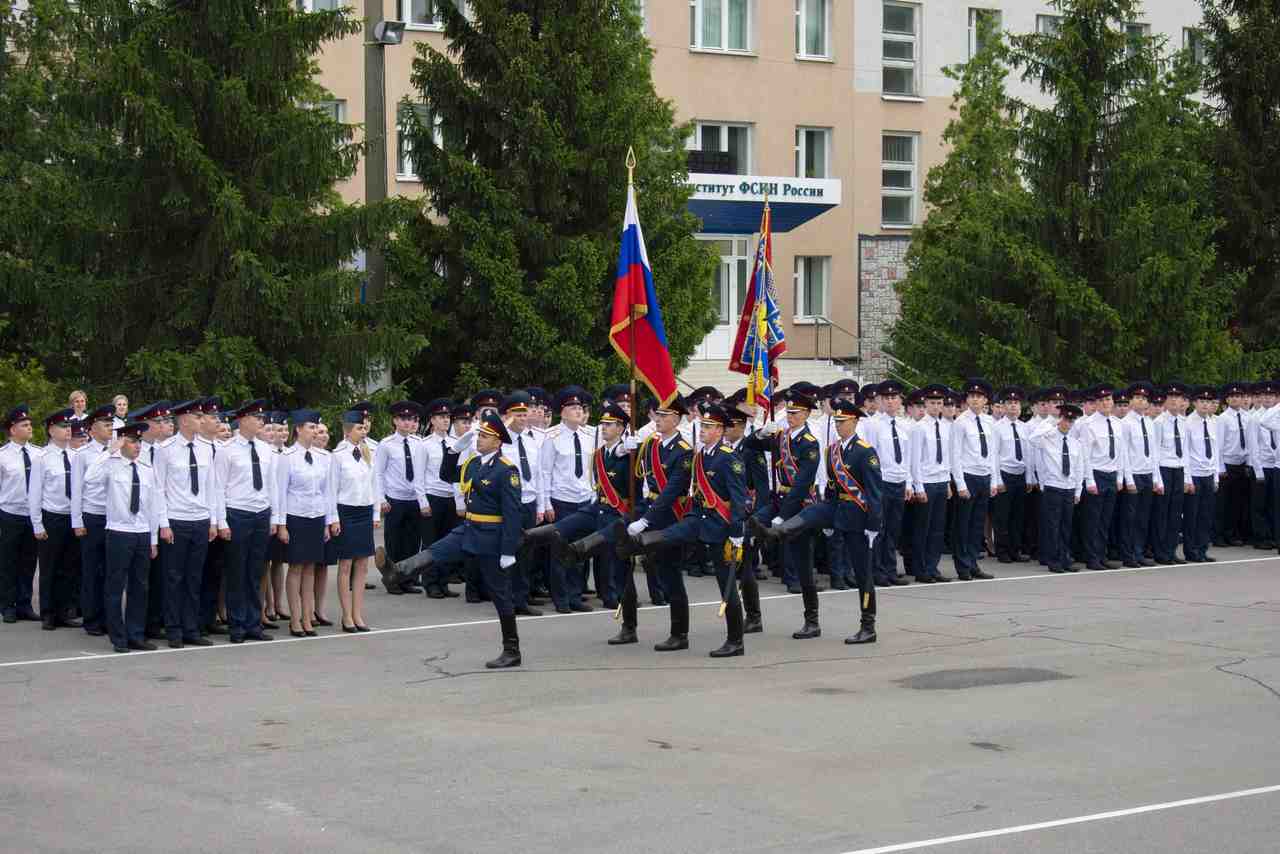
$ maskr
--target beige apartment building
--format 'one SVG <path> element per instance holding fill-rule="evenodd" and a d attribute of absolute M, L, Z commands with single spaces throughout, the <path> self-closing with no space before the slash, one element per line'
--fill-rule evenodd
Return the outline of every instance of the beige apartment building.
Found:
<path fill-rule="evenodd" d="M 682 378 L 691 383 L 736 383 L 724 369 L 756 246 L 756 232 L 767 191 L 774 217 L 774 269 L 792 360 L 783 364 L 782 374 L 824 380 L 844 370 L 871 381 L 894 369 L 880 349 L 898 310 L 893 284 L 904 275 L 903 257 L 913 228 L 923 219 L 922 185 L 928 169 L 945 156 L 940 137 L 951 115 L 952 84 L 941 69 L 964 62 L 976 49 L 979 18 L 987 15 L 1005 32 L 1045 31 L 1058 21 L 1045 0 L 640 0 L 646 35 L 655 52 L 653 74 L 657 92 L 675 102 L 679 118 L 690 122 L 690 182 L 696 190 L 689 207 L 705 221 L 701 238 L 714 242 L 722 260 L 711 287 L 721 323 L 708 335 Z M 394 105 L 410 94 L 409 77 L 417 43 L 445 44 L 436 6 L 466 0 L 382 0 L 384 19 L 407 24 L 403 44 L 385 47 L 389 193 L 420 193 L 404 143 L 396 133 Z M 321 82 L 333 93 L 335 114 L 346 122 L 365 124 L 362 38 L 355 37 L 329 47 L 321 59 Z M 1200 10 L 1197 0 L 1148 0 L 1143 16 L 1126 27 L 1166 37 L 1170 49 L 1197 44 Z M 362 169 L 341 189 L 346 198 L 363 198 L 366 179 Z M 342 5 L 343 0 L 300 0 L 306 9 Z M 1011 80 L 1014 93 L 1034 98 L 1037 93 Z"/>

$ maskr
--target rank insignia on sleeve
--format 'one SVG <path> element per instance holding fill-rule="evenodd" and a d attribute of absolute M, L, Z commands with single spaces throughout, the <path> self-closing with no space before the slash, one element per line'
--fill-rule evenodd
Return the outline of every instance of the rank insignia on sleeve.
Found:
<path fill-rule="evenodd" d="M 734 461 L 731 465 L 732 470 L 736 473 L 740 474 L 744 473 L 745 469 L 744 464 L 740 461 Z"/>
<path fill-rule="evenodd" d="M 814 460 L 818 459 L 818 451 L 815 449 L 809 451 L 806 456 L 807 459 Z"/>
<path fill-rule="evenodd" d="M 878 468 L 879 466 L 878 456 L 873 453 L 869 456 L 868 460 L 868 464 L 873 468 Z"/>
<path fill-rule="evenodd" d="M 683 463 L 683 469 L 687 471 L 691 470 L 692 466 L 692 459 L 686 458 Z"/>
<path fill-rule="evenodd" d="M 512 486 L 519 489 L 521 484 L 519 475 L 517 473 L 513 472 L 510 477 L 510 481 Z"/>

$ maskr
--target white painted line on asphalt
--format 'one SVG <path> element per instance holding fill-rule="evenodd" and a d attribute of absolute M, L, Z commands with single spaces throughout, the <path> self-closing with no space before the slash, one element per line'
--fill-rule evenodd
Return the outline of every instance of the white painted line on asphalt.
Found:
<path fill-rule="evenodd" d="M 278 637 L 270 643 L 252 642 L 241 644 L 224 643 L 206 647 L 186 646 L 180 649 L 161 648 L 153 651 L 136 651 L 116 654 L 83 652 L 77 656 L 37 659 L 0 663 L 0 669 L 83 661 L 89 656 L 111 661 L 135 660 L 139 657 L 272 647 L 282 644 L 339 640 L 355 640 L 383 635 L 498 624 L 497 618 L 474 620 L 379 629 L 357 634 L 339 632 L 307 638 Z M 1009 582 L 1077 578 L 1096 578 L 1128 573 L 1147 572 L 1160 569 L 1170 570 L 1183 567 L 1157 566 L 1057 574 L 1045 572 L 1035 574 L 952 583 L 965 590 L 975 585 Z M 575 612 L 568 614 L 549 613 L 537 618 L 520 618 L 519 625 L 526 625 L 560 618 L 613 616 L 612 609 L 597 609 L 590 612 Z M 876 589 L 878 596 L 898 591 L 937 590 L 937 585 L 914 585 Z M 1217 561 L 1203 566 L 1210 567 L 1275 560 L 1276 556 Z M 760 597 L 762 602 L 797 598 L 796 594 L 783 593 Z M 855 590 L 825 590 L 818 595 L 824 596 L 859 593 Z M 720 599 L 690 603 L 690 607 L 720 606 Z M 667 610 L 666 606 L 642 606 L 639 611 Z M 953 590 L 957 587 L 943 587 L 942 590 Z M 1188 563 L 1185 568 L 1199 566 Z"/>
<path fill-rule="evenodd" d="M 845 854 L 892 854 L 896 852 L 912 851 L 964 842 L 1032 832 L 1041 830 L 1175 809 L 1280 792 L 1280 784 L 1219 794 L 1073 817 L 1069 818 L 963 834 L 845 852 Z"/>

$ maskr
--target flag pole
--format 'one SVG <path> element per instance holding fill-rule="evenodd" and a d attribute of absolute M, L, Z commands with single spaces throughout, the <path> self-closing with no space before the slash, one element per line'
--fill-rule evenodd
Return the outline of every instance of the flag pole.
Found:
<path fill-rule="evenodd" d="M 633 292 L 629 297 L 629 319 L 628 332 L 629 336 L 630 398 L 629 428 L 633 438 L 638 431 L 637 417 L 639 404 L 637 393 L 636 340 L 635 326 L 636 322 L 636 296 Z M 636 516 L 636 488 L 637 452 L 633 450 L 628 453 L 628 516 L 633 522 Z M 628 197 L 633 193 L 634 183 L 634 172 L 637 162 L 633 147 L 628 146 L 625 163 L 628 173 Z M 621 597 L 614 618 L 618 621 L 622 620 L 622 604 Z M 634 558 L 627 558 L 628 572 L 634 572 Z"/>

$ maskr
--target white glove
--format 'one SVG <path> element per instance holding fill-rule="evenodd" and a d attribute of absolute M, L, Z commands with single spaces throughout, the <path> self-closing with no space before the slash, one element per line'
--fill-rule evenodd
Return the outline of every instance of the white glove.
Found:
<path fill-rule="evenodd" d="M 458 517 L 465 517 L 466 511 L 466 507 L 465 500 L 459 498 L 455 500 L 455 507 Z"/>
<path fill-rule="evenodd" d="M 743 547 L 744 537 L 730 537 L 729 540 L 734 548 L 739 548 Z"/>
<path fill-rule="evenodd" d="M 782 427 L 778 422 L 771 421 L 763 426 L 760 430 L 761 434 L 767 437 L 773 436 L 774 435 L 781 431 Z"/>
<path fill-rule="evenodd" d="M 637 536 L 645 531 L 648 527 L 649 523 L 644 519 L 640 519 L 630 524 L 627 529 L 629 535 L 633 537 Z"/>
<path fill-rule="evenodd" d="M 869 548 L 873 546 L 875 540 L 878 535 L 878 532 L 870 531 L 865 531 L 865 533 L 868 543 Z"/>
<path fill-rule="evenodd" d="M 783 518 L 779 516 L 780 517 L 774 517 L 770 523 L 772 527 L 776 527 L 781 526 L 784 522 Z"/>
<path fill-rule="evenodd" d="M 511 568 L 516 562 L 516 556 L 504 555 L 500 557 L 499 566 L 503 569 Z"/>
<path fill-rule="evenodd" d="M 638 449 L 640 443 L 637 437 L 633 434 L 629 434 L 620 441 L 620 446 L 626 454 Z"/>
<path fill-rule="evenodd" d="M 823 534 L 828 537 L 831 537 L 835 534 L 834 529 L 823 529 Z"/>

